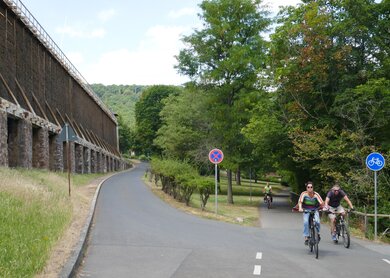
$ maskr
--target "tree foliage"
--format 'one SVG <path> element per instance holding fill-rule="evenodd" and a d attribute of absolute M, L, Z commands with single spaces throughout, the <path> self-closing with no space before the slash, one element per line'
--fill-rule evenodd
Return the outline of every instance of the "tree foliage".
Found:
<path fill-rule="evenodd" d="M 211 106 L 212 131 L 215 147 L 220 147 L 227 154 L 223 164 L 229 171 L 239 167 L 242 155 L 241 151 L 247 144 L 246 139 L 240 131 L 243 126 L 243 115 L 238 101 L 242 95 L 251 91 L 258 86 L 258 75 L 265 66 L 267 44 L 260 34 L 266 30 L 270 22 L 265 13 L 259 9 L 261 1 L 243 0 L 211 0 L 200 3 L 201 12 L 200 17 L 203 23 L 203 29 L 197 30 L 192 34 L 183 38 L 186 47 L 177 56 L 178 63 L 176 67 L 180 73 L 189 76 L 194 83 L 206 93 L 212 95 L 213 108 Z M 228 202 L 233 203 L 231 179 L 229 179 L 228 190 Z M 232 177 L 230 172 L 227 177 Z"/>
<path fill-rule="evenodd" d="M 344 187 L 356 205 L 371 210 L 373 205 L 372 178 L 365 165 L 365 158 L 370 152 L 379 151 L 387 158 L 390 154 L 390 81 L 389 38 L 388 27 L 390 23 L 389 1 L 359 0 L 306 0 L 296 7 L 285 7 L 276 18 L 277 27 L 267 42 L 260 34 L 266 31 L 270 23 L 266 12 L 260 7 L 261 1 L 243 0 L 206 0 L 200 3 L 202 28 L 183 38 L 185 46 L 177 56 L 177 69 L 179 73 L 189 76 L 192 80 L 182 92 L 159 95 L 145 94 L 139 105 L 137 125 L 141 149 L 153 148 L 167 157 L 186 160 L 200 167 L 207 165 L 207 152 L 216 146 L 226 154 L 220 168 L 226 169 L 229 178 L 228 201 L 233 203 L 231 187 L 232 172 L 255 170 L 261 174 L 275 171 L 282 173 L 295 191 L 301 191 L 309 178 L 315 182 L 317 191 L 325 193 L 336 180 Z M 389 213 L 390 168 L 387 164 L 378 177 L 381 186 L 379 192 L 379 211 Z"/>
<path fill-rule="evenodd" d="M 162 121 L 162 125 L 158 132 L 154 143 L 161 148 L 166 156 L 178 159 L 188 160 L 199 166 L 208 162 L 207 155 L 212 144 L 210 139 L 211 125 L 209 114 L 209 100 L 208 96 L 202 92 L 194 91 L 194 89 L 187 89 L 176 95 L 171 95 L 164 100 L 164 106 L 160 113 Z"/>
<path fill-rule="evenodd" d="M 163 100 L 172 94 L 178 94 L 181 89 L 175 86 L 160 85 L 156 85 L 150 87 L 144 91 L 140 99 L 136 104 L 135 111 L 135 117 L 137 125 L 136 136 L 136 144 L 134 148 L 137 153 L 144 154 L 150 156 L 153 154 L 160 154 L 160 148 L 153 143 L 157 135 L 157 131 L 162 125 L 160 113 L 164 106 Z"/>
<path fill-rule="evenodd" d="M 113 112 L 121 116 L 123 123 L 130 128 L 134 129 L 135 125 L 135 105 L 138 101 L 143 91 L 147 88 L 146 86 L 130 85 L 111 85 L 95 84 L 91 84 L 92 89 Z"/>

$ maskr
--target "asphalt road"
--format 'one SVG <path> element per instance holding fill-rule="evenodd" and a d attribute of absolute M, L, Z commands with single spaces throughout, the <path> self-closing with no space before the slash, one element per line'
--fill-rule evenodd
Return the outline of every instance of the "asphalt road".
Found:
<path fill-rule="evenodd" d="M 77 277 L 138 277 L 142 278 L 155 277 L 161 278 L 168 277 L 279 277 L 389 277 L 390 269 L 390 247 L 386 245 L 367 244 L 353 239 L 349 250 L 340 245 L 334 245 L 330 239 L 328 226 L 322 225 L 322 239 L 320 245 L 318 261 L 303 243 L 302 234 L 302 215 L 298 213 L 291 213 L 291 208 L 284 198 L 274 197 L 274 208 L 269 210 L 262 205 L 260 210 L 261 216 L 261 228 L 244 227 L 200 218 L 178 211 L 156 197 L 142 182 L 142 177 L 145 173 L 146 165 L 142 164 L 131 171 L 121 173 L 110 178 L 102 186 L 97 202 L 93 225 L 90 233 L 89 244 L 84 261 L 78 272 Z"/>

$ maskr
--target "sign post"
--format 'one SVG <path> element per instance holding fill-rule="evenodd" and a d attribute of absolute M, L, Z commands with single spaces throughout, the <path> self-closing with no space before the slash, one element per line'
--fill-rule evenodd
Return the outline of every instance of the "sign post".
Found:
<path fill-rule="evenodd" d="M 249 171 L 250 186 L 250 202 L 252 202 L 252 179 L 251 172 L 252 174 L 251 169 L 251 167 Z"/>
<path fill-rule="evenodd" d="M 65 123 L 60 133 L 58 139 L 57 137 L 57 142 L 66 142 L 67 154 L 67 159 L 68 179 L 68 186 L 69 196 L 71 196 L 71 188 L 70 177 L 71 169 L 70 171 L 71 166 L 70 157 L 70 141 L 76 141 L 77 139 L 77 137 L 73 129 L 67 124 L 69 123 Z"/>
<path fill-rule="evenodd" d="M 381 170 L 385 165 L 385 160 L 383 156 L 379 153 L 375 152 L 369 154 L 366 159 L 366 165 L 370 170 L 374 171 L 374 222 L 374 239 L 377 240 L 377 171 Z"/>
<path fill-rule="evenodd" d="M 224 156 L 222 151 L 218 149 L 212 149 L 209 153 L 209 161 L 215 165 L 215 213 L 218 214 L 218 180 L 217 175 L 218 167 L 217 165 L 221 162 L 222 162 Z"/>

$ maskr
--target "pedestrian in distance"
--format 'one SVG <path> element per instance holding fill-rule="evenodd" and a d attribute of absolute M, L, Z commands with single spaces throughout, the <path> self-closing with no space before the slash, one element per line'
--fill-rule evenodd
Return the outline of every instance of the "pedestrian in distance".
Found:
<path fill-rule="evenodd" d="M 263 190 L 264 194 L 264 203 L 266 200 L 268 194 L 269 198 L 270 196 L 271 204 L 273 200 L 272 193 L 272 187 L 267 180 L 266 185 Z"/>

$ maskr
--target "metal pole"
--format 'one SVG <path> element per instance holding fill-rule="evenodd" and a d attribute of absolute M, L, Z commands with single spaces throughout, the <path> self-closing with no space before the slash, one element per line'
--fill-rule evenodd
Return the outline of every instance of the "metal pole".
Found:
<path fill-rule="evenodd" d="M 217 164 L 215 164 L 215 214 L 218 214 L 218 186 L 217 173 L 218 167 L 217 169 Z"/>
<path fill-rule="evenodd" d="M 252 202 L 252 190 L 251 175 L 251 167 L 250 169 L 249 175 L 250 179 L 250 202 Z"/>
<path fill-rule="evenodd" d="M 374 224 L 375 228 L 374 229 L 374 236 L 375 242 L 377 239 L 377 171 L 374 171 L 374 204 Z"/>
<path fill-rule="evenodd" d="M 68 188 L 69 196 L 71 196 L 71 191 L 70 174 L 70 164 L 71 166 L 70 159 L 70 146 L 69 139 L 68 124 L 65 124 L 66 139 L 67 155 L 67 159 L 68 177 Z"/>
<path fill-rule="evenodd" d="M 68 176 L 68 186 L 69 196 L 71 196 L 71 190 L 70 173 L 71 172 L 70 169 L 71 165 L 70 160 L 70 143 L 71 142 L 67 141 L 67 160 Z"/>

